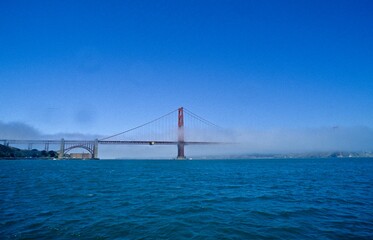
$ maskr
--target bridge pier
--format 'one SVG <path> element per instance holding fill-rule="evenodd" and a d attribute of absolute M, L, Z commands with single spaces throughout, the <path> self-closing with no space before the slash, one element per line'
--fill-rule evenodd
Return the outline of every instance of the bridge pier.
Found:
<path fill-rule="evenodd" d="M 65 141 L 62 137 L 61 141 L 60 150 L 58 155 L 58 159 L 62 159 L 64 157 L 65 147 Z"/>
<path fill-rule="evenodd" d="M 93 151 L 92 158 L 97 159 L 98 159 L 98 139 L 95 139 L 93 147 Z"/>
<path fill-rule="evenodd" d="M 184 146 L 185 146 L 184 142 L 180 142 L 177 144 L 178 150 L 178 154 L 177 158 L 178 160 L 182 160 L 186 159 L 184 151 Z"/>

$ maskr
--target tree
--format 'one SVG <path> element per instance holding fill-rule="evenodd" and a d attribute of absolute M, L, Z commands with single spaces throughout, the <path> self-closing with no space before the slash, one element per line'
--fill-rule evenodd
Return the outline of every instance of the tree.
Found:
<path fill-rule="evenodd" d="M 56 157 L 56 152 L 54 151 L 49 151 L 48 153 L 49 157 L 53 157 L 52 158 Z"/>
<path fill-rule="evenodd" d="M 44 150 L 43 149 L 40 153 L 42 157 L 48 157 L 48 152 Z"/>

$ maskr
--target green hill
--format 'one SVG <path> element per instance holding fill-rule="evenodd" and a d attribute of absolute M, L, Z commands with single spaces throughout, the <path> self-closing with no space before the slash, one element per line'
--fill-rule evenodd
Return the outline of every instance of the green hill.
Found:
<path fill-rule="evenodd" d="M 0 144 L 0 158 L 12 159 L 17 158 L 54 158 L 58 156 L 57 152 L 55 151 L 40 151 L 36 149 L 28 150 L 22 150 L 18 148 L 11 147 L 3 145 Z"/>

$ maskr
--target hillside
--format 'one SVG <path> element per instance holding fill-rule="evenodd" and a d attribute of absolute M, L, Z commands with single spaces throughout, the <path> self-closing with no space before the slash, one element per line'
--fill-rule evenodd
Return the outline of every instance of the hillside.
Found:
<path fill-rule="evenodd" d="M 10 147 L 0 144 L 0 158 L 6 159 L 23 158 L 52 158 L 57 157 L 57 152 L 55 151 L 40 151 L 36 149 L 28 150 L 22 150 L 18 148 Z"/>

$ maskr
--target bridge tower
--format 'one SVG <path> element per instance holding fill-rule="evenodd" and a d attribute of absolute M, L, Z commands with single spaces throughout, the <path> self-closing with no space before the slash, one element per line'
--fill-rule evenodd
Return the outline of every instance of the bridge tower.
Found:
<path fill-rule="evenodd" d="M 184 152 L 185 141 L 184 140 L 184 116 L 183 107 L 180 107 L 178 110 L 178 141 L 177 145 L 178 149 L 178 154 L 177 159 L 181 159 L 181 160 L 186 158 Z"/>

